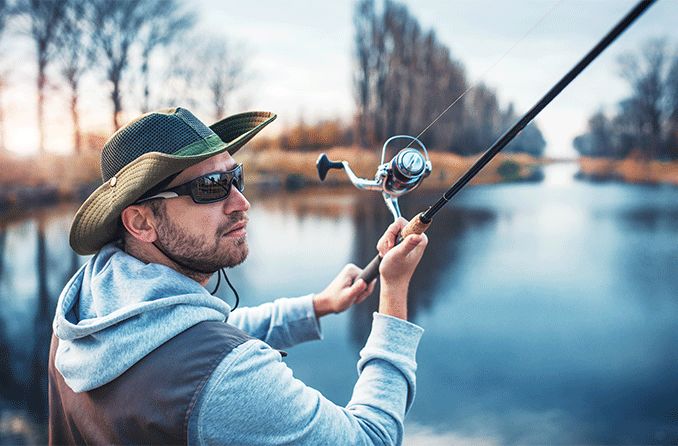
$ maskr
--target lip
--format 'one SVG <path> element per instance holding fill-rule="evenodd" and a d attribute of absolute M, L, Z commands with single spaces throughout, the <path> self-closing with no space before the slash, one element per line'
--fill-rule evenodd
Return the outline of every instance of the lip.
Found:
<path fill-rule="evenodd" d="M 245 235 L 246 235 L 246 229 L 247 223 L 243 222 L 238 224 L 237 224 L 231 229 L 223 234 L 223 236 L 228 237 L 241 237 Z"/>

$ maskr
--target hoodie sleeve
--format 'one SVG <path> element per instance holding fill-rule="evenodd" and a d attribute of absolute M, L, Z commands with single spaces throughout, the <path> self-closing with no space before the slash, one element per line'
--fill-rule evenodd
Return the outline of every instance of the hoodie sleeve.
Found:
<path fill-rule="evenodd" d="M 336 405 L 314 390 L 293 377 L 292 372 L 282 361 L 280 355 L 265 344 L 255 340 L 247 342 L 231 352 L 216 369 L 203 390 L 189 422 L 189 444 L 203 445 L 224 444 L 258 444 L 271 445 L 284 444 L 307 445 L 323 444 L 344 445 L 402 444 L 404 416 L 412 403 L 415 392 L 416 351 L 423 329 L 406 321 L 375 313 L 371 333 L 360 355 L 358 366 L 359 376 L 350 401 L 346 407 Z"/>
<path fill-rule="evenodd" d="M 254 307 L 239 308 L 232 312 L 228 319 L 228 323 L 246 332 L 252 336 L 263 341 L 276 349 L 284 349 L 306 341 L 321 339 L 320 327 L 313 305 L 313 294 L 294 298 L 282 298 Z"/>

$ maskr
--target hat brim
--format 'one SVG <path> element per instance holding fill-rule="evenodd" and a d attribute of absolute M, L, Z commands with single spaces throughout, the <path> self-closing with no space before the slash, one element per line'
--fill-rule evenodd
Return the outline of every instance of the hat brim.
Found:
<path fill-rule="evenodd" d="M 144 154 L 120 170 L 116 175 L 96 189 L 81 206 L 75 216 L 71 226 L 69 241 L 73 250 L 82 255 L 93 254 L 106 244 L 114 240 L 118 233 L 118 219 L 123 209 L 138 200 L 142 195 L 168 177 L 211 157 L 226 151 L 233 155 L 266 126 L 276 118 L 275 114 L 268 112 L 247 112 L 228 117 L 210 126 L 221 141 L 207 148 L 192 150 L 188 153 L 171 155 L 158 152 Z"/>

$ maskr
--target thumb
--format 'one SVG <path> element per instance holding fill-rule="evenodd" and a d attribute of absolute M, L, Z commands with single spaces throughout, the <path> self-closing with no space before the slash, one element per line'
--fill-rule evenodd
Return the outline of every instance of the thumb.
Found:
<path fill-rule="evenodd" d="M 411 234 L 406 237 L 401 243 L 394 248 L 394 252 L 396 249 L 400 255 L 406 255 L 413 251 L 423 240 L 423 236 L 420 234 Z"/>
<path fill-rule="evenodd" d="M 367 287 L 367 285 L 364 279 L 360 278 L 359 278 L 349 287 L 346 289 L 346 293 L 350 296 L 352 297 L 357 295 L 363 292 Z"/>

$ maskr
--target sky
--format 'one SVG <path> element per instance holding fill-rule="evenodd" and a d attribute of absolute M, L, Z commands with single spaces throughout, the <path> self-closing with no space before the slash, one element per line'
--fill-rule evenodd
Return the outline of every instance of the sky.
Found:
<path fill-rule="evenodd" d="M 279 114 L 278 129 L 302 116 L 307 122 L 336 117 L 350 119 L 354 106 L 352 87 L 352 25 L 353 1 L 263 0 L 253 3 L 239 1 L 202 0 L 189 3 L 199 15 L 198 27 L 205 39 L 225 38 L 246 54 L 249 78 L 228 111 L 233 113 L 250 109 L 271 110 Z M 468 0 L 406 0 L 405 4 L 425 29 L 434 29 L 440 41 L 450 48 L 453 56 L 465 65 L 470 85 L 483 81 L 495 90 L 502 104 L 513 102 L 518 113 L 525 113 L 554 84 L 635 4 L 635 0 L 514 0 L 510 1 Z M 571 140 L 585 130 L 588 117 L 600 107 L 612 111 L 616 103 L 630 92 L 626 84 L 618 75 L 617 59 L 623 52 L 638 51 L 646 40 L 653 37 L 665 37 L 678 47 L 678 0 L 661 0 L 648 11 L 535 119 L 547 141 L 547 155 L 562 157 L 575 156 Z M 34 87 L 27 80 L 31 70 L 25 67 L 13 75 L 20 87 L 3 100 L 12 111 L 6 133 L 8 148 L 28 152 L 36 139 L 34 122 Z M 83 105 L 86 127 L 107 127 L 109 118 L 99 110 L 108 107 L 100 80 L 90 79 L 84 84 L 89 98 Z M 48 141 L 48 149 L 61 152 L 68 144 L 68 124 L 62 110 L 48 106 L 49 132 L 57 136 Z M 519 40 L 518 44 L 487 73 L 488 68 Z M 520 40 L 538 21 L 537 28 Z"/>

